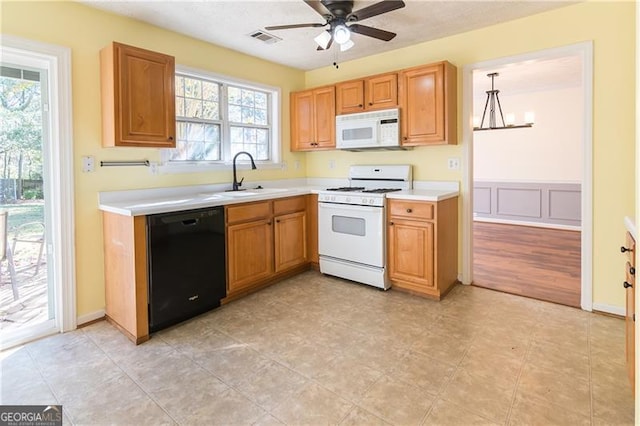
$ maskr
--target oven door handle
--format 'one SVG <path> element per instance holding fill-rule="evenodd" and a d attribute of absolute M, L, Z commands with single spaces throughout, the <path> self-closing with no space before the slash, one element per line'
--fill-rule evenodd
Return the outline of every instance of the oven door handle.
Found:
<path fill-rule="evenodd" d="M 383 208 L 379 206 L 367 206 L 355 205 L 336 203 L 331 203 L 319 202 L 319 208 L 330 209 L 341 209 L 345 210 L 367 212 L 377 211 Z"/>

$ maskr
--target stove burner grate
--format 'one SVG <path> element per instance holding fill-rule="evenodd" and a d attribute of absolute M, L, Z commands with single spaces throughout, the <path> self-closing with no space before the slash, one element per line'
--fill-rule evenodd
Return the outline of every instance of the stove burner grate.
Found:
<path fill-rule="evenodd" d="M 362 187 L 339 187 L 337 188 L 329 188 L 325 190 L 328 191 L 340 191 L 345 192 L 362 191 L 366 188 Z"/>
<path fill-rule="evenodd" d="M 366 193 L 383 193 L 399 191 L 402 189 L 398 188 L 377 188 L 379 189 L 374 189 L 364 190 L 361 192 Z"/>

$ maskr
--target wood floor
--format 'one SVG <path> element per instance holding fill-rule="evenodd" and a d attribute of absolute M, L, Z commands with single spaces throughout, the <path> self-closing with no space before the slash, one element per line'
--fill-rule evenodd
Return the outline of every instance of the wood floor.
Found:
<path fill-rule="evenodd" d="M 480 222 L 474 222 L 473 267 L 474 285 L 514 294 L 576 307 L 580 307 L 580 284 L 581 236 L 580 231 L 573 231 Z"/>

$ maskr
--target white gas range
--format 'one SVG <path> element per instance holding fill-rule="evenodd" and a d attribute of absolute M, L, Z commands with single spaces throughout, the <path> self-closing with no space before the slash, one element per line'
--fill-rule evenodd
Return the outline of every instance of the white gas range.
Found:
<path fill-rule="evenodd" d="M 381 288 L 386 290 L 390 287 L 386 269 L 386 246 L 385 219 L 386 193 L 412 188 L 412 174 L 411 165 L 358 165 L 349 167 L 349 187 L 329 188 L 319 193 L 318 218 L 320 269 L 322 273 L 332 275 Z"/>

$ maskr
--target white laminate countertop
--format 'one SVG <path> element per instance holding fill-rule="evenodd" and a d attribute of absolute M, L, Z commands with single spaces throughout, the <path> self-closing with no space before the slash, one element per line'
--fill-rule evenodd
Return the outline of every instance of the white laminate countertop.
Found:
<path fill-rule="evenodd" d="M 436 202 L 459 196 L 459 192 L 456 190 L 420 189 L 412 189 L 410 190 L 406 190 L 388 193 L 386 195 L 388 199 L 400 199 Z"/>
<path fill-rule="evenodd" d="M 316 193 L 332 185 L 326 185 L 313 181 L 309 186 L 303 178 L 286 182 L 278 182 L 286 186 L 273 185 L 265 186 L 265 189 L 253 189 L 249 187 L 244 191 L 229 193 L 224 185 L 199 185 L 180 187 L 100 192 L 98 206 L 100 210 L 127 216 L 140 216 L 220 206 L 224 205 L 281 198 Z M 457 183 L 449 185 L 440 183 L 432 185 L 426 181 L 420 188 L 395 192 L 386 194 L 388 198 L 427 201 L 435 202 L 458 196 Z"/>
<path fill-rule="evenodd" d="M 638 240 L 637 237 L 637 230 L 636 228 L 634 219 L 630 217 L 626 216 L 624 219 L 625 226 L 626 228 L 636 241 Z"/>

